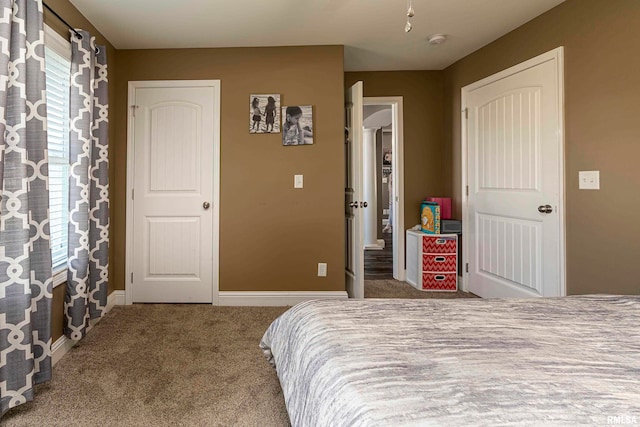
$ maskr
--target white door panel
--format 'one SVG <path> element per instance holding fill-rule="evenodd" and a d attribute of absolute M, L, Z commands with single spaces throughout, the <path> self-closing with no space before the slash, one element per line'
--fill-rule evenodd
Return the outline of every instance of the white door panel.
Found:
<path fill-rule="evenodd" d="M 543 294 L 540 270 L 542 265 L 541 258 L 540 242 L 543 228 L 539 222 L 530 221 L 502 216 L 487 215 L 479 213 L 476 217 L 477 247 L 477 268 L 473 271 L 482 279 L 495 282 L 501 286 L 502 297 L 508 295 L 505 293 L 515 292 L 514 297 L 519 292 L 524 295 L 534 296 Z"/>
<path fill-rule="evenodd" d="M 169 191 L 200 192 L 200 161 L 202 109 L 199 105 L 180 102 L 168 102 L 150 107 L 149 140 L 150 192 L 157 191 L 163 193 Z M 168 174 L 169 170 L 181 171 L 181 174 Z"/>
<path fill-rule="evenodd" d="M 134 179 L 133 302 L 188 302 L 211 303 L 213 296 L 213 208 L 204 209 L 203 203 L 213 203 L 214 133 L 214 87 L 147 87 L 135 89 L 136 112 L 134 130 L 135 175 Z"/>
<path fill-rule="evenodd" d="M 562 294 L 561 277 L 560 213 L 562 180 L 561 171 L 561 113 L 559 105 L 559 85 L 556 60 L 549 60 L 469 91 L 466 98 L 468 155 L 468 223 L 469 265 L 468 290 L 483 297 L 497 297 L 558 296 Z M 550 213 L 541 213 L 537 207 L 548 205 L 553 209 Z"/>
<path fill-rule="evenodd" d="M 345 99 L 346 103 L 346 124 L 347 132 L 345 148 L 345 162 L 346 168 L 345 175 L 345 225 L 346 245 L 345 274 L 346 286 L 349 297 L 360 299 L 364 298 L 364 256 L 363 233 L 363 209 L 358 206 L 363 199 L 363 154 L 362 150 L 363 144 L 363 82 L 358 82 L 346 91 Z"/>

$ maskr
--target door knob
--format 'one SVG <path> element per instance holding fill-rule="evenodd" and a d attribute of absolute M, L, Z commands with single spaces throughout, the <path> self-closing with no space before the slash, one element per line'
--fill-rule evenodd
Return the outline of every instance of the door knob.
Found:
<path fill-rule="evenodd" d="M 538 211 L 541 213 L 550 214 L 553 210 L 552 206 L 548 205 L 541 205 L 538 207 Z"/>
<path fill-rule="evenodd" d="M 210 207 L 210 203 L 208 202 L 204 202 L 203 204 L 203 208 L 206 210 L 208 210 Z"/>
<path fill-rule="evenodd" d="M 366 208 L 368 205 L 369 204 L 365 201 L 366 202 L 361 202 L 360 206 L 361 204 L 361 208 L 362 207 Z"/>
<path fill-rule="evenodd" d="M 358 202 L 357 201 L 349 203 L 349 206 L 353 208 L 358 208 Z"/>

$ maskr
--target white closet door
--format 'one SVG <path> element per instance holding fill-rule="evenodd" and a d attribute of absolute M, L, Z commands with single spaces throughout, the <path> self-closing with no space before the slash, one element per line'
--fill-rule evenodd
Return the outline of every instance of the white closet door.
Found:
<path fill-rule="evenodd" d="M 561 115 L 559 97 L 559 81 L 556 60 L 551 59 L 476 88 L 467 94 L 468 122 L 468 223 L 469 265 L 468 290 L 482 297 L 558 296 L 562 294 L 561 260 L 561 215 L 559 210 L 563 185 L 561 173 Z"/>

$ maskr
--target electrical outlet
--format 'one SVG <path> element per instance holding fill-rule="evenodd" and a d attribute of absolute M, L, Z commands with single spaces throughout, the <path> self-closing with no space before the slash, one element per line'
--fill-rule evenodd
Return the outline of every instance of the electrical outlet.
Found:
<path fill-rule="evenodd" d="M 318 277 L 326 277 L 327 275 L 327 263 L 318 263 Z"/>
<path fill-rule="evenodd" d="M 583 189 L 598 190 L 600 189 L 599 175 L 599 171 L 579 171 L 579 189 Z"/>

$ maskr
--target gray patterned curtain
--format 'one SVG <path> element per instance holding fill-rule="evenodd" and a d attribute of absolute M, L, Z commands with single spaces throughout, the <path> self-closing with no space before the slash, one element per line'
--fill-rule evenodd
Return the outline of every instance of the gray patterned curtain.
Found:
<path fill-rule="evenodd" d="M 0 267 L 0 407 L 2 415 L 11 408 L 33 399 L 33 385 L 51 380 L 51 327 L 52 269 L 50 248 L 48 211 L 49 207 L 44 54 L 44 40 L 42 6 L 40 0 L 0 0 Z"/>
<path fill-rule="evenodd" d="M 71 33 L 72 55 L 70 101 L 70 177 L 68 246 L 69 250 L 67 289 L 65 304 L 65 335 L 74 340 L 80 340 L 86 333 L 90 319 L 101 317 L 104 313 L 107 301 L 108 273 L 109 225 L 108 142 L 108 87 L 106 53 L 104 46 L 99 46 L 96 54 L 95 38 L 85 31 L 81 31 L 82 39 Z"/>

